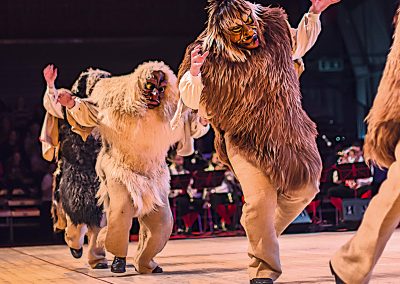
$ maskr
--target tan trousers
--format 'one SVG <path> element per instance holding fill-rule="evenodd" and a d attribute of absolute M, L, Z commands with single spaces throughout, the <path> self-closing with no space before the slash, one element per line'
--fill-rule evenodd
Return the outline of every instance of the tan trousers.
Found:
<path fill-rule="evenodd" d="M 259 169 L 250 164 L 245 157 L 240 154 L 235 152 L 227 139 L 227 153 L 235 173 L 241 185 L 245 199 L 241 223 L 245 229 L 249 243 L 248 254 L 250 258 L 249 271 L 250 279 L 257 278 L 269 278 L 276 280 L 282 273 L 280 261 L 278 237 L 287 227 L 304 209 L 313 199 L 320 189 L 315 185 L 310 185 L 300 190 L 287 194 L 278 193 L 276 188 L 273 187 L 268 177 Z"/>
<path fill-rule="evenodd" d="M 357 232 L 333 257 L 331 261 L 335 271 L 344 282 L 349 284 L 368 283 L 371 277 L 372 271 L 392 234 L 400 222 L 400 142 L 396 149 L 396 162 L 390 166 L 387 179 L 381 186 L 378 194 L 371 201 L 366 211 L 362 222 Z"/>
<path fill-rule="evenodd" d="M 89 227 L 84 224 L 74 225 L 68 215 L 66 215 L 67 222 L 67 226 L 65 230 L 65 235 L 64 237 L 66 242 L 69 247 L 75 249 L 81 249 L 84 243 L 84 238 L 86 234 L 88 237 L 88 263 L 92 268 L 99 263 L 103 263 L 107 264 L 106 254 L 104 248 L 97 245 L 97 237 L 99 233 L 100 229 L 99 227 Z"/>
<path fill-rule="evenodd" d="M 149 214 L 138 218 L 140 226 L 138 247 L 134 260 L 135 267 L 139 273 L 151 273 L 158 265 L 153 259 L 165 246 L 172 232 L 173 224 L 173 217 L 169 205 L 168 196 L 164 201 L 165 206 L 161 207 Z M 107 231 L 105 239 L 105 246 L 108 251 L 118 257 L 126 257 L 128 252 L 129 236 L 132 220 L 136 215 L 130 194 L 124 185 L 120 183 L 111 180 L 107 180 L 107 190 L 110 200 L 109 206 L 106 210 L 107 216 Z"/>

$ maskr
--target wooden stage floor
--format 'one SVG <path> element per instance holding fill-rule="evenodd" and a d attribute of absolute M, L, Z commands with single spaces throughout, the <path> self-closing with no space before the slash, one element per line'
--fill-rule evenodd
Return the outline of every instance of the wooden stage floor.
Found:
<path fill-rule="evenodd" d="M 0 249 L 0 283 L 77 283 L 81 284 L 92 283 L 142 283 L 149 284 L 158 283 L 167 284 L 171 283 L 178 284 L 188 283 L 192 284 L 215 283 L 250 283 L 247 279 L 246 265 L 248 261 L 246 253 L 246 240 L 244 237 L 214 238 L 190 240 L 180 240 L 170 241 L 165 249 L 157 258 L 158 262 L 164 269 L 165 273 L 161 275 L 137 275 L 130 265 L 126 274 L 117 276 L 108 270 L 98 271 L 91 270 L 86 263 L 86 254 L 79 260 L 73 259 L 66 246 L 47 246 L 6 248 Z M 280 240 L 282 261 L 284 273 L 277 283 L 334 283 L 333 279 L 330 275 L 328 267 L 328 261 L 333 252 L 342 244 L 351 237 L 352 233 L 345 232 L 341 233 L 324 233 L 282 236 Z M 371 283 L 400 283 L 400 231 L 397 231 L 393 236 L 375 270 L 374 276 Z M 137 243 L 131 243 L 129 249 L 129 256 L 133 255 Z M 112 255 L 108 255 L 111 264 Z"/>

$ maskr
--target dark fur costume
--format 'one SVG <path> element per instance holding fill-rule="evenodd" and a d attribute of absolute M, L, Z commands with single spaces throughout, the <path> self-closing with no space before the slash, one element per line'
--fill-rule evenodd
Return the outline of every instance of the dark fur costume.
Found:
<path fill-rule="evenodd" d="M 102 207 L 97 206 L 97 198 L 95 197 L 100 184 L 95 171 L 95 165 L 97 157 L 101 147 L 100 139 L 90 135 L 85 143 L 79 135 L 71 131 L 71 127 L 66 120 L 59 120 L 59 133 L 60 149 L 58 154 L 59 160 L 58 168 L 55 178 L 58 188 L 55 192 L 59 191 L 59 197 L 64 211 L 71 219 L 74 224 L 86 224 L 89 226 L 99 226 L 102 215 Z M 111 77 L 107 72 L 90 71 L 82 73 L 71 90 L 76 97 L 84 98 L 89 96 L 94 86 L 100 78 Z"/>
<path fill-rule="evenodd" d="M 179 80 L 190 68 L 191 58 L 190 54 L 194 47 L 199 44 L 211 51 L 202 68 L 202 80 L 204 87 L 201 100 L 211 118 L 211 122 L 216 134 L 215 146 L 222 161 L 229 165 L 229 161 L 227 157 L 224 136 L 228 136 L 233 146 L 255 166 L 263 170 L 277 189 L 281 191 L 296 190 L 310 183 L 317 184 L 321 173 L 321 162 L 315 140 L 317 134 L 316 127 L 302 108 L 299 82 L 293 65 L 290 32 L 286 21 L 287 17 L 282 9 L 265 7 L 242 1 L 210 1 L 208 27 L 187 50 L 178 75 Z M 245 6 L 251 7 L 253 17 L 258 21 L 260 46 L 253 51 L 243 50 L 232 46 L 224 33 L 223 12 L 227 5 Z M 229 12 L 224 16 L 229 17 Z"/>

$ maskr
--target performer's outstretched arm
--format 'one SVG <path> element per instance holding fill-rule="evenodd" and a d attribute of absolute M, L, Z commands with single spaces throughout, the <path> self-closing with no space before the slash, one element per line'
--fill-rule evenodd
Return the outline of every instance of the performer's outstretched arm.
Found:
<path fill-rule="evenodd" d="M 52 65 L 48 65 L 43 71 L 43 75 L 47 85 L 46 91 L 43 98 L 43 105 L 46 111 L 47 112 L 51 115 L 58 118 L 63 119 L 64 117 L 62 110 L 62 106 L 58 101 L 58 92 L 55 86 L 55 81 L 57 77 L 57 68 L 56 68 Z"/>
<path fill-rule="evenodd" d="M 305 55 L 314 45 L 321 31 L 320 14 L 330 6 L 333 4 L 340 2 L 340 0 L 311 0 L 312 4 L 308 13 L 306 13 L 300 22 L 297 29 L 291 29 L 292 38 L 293 46 L 293 60 L 299 59 Z"/>
<path fill-rule="evenodd" d="M 208 55 L 208 51 L 203 54 L 200 54 L 201 46 L 197 45 L 191 52 L 191 65 L 190 70 L 185 73 L 181 79 L 179 85 L 179 89 L 183 103 L 188 107 L 195 110 L 199 109 L 200 103 L 201 94 L 204 87 L 201 80 L 201 75 L 200 71 L 203 64 Z"/>
<path fill-rule="evenodd" d="M 292 40 L 293 50 L 293 61 L 302 58 L 314 45 L 321 31 L 320 14 L 314 14 L 310 12 L 305 14 L 299 24 L 297 29 L 291 29 Z"/>
<path fill-rule="evenodd" d="M 69 119 L 71 118 L 77 123 L 82 126 L 87 127 L 97 127 L 98 125 L 98 118 L 97 120 L 98 113 L 98 109 L 95 103 L 94 103 L 88 99 L 81 99 L 77 97 L 73 98 L 74 103 L 72 108 L 67 108 L 67 113 L 69 117 Z"/>

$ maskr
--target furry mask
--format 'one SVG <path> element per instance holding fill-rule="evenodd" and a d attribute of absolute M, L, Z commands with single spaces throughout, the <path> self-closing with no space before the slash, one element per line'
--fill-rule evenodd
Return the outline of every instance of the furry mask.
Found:
<path fill-rule="evenodd" d="M 160 106 L 152 110 L 160 113 L 162 118 L 170 121 L 176 109 L 176 105 L 179 98 L 179 91 L 177 85 L 177 77 L 169 67 L 164 62 L 150 61 L 140 65 L 130 74 L 103 79 L 97 84 L 91 96 L 94 102 L 98 103 L 100 110 L 108 110 L 115 115 L 122 116 L 127 115 L 128 118 L 144 116 L 148 110 L 147 101 L 144 94 L 144 89 L 148 79 L 152 77 L 154 71 L 160 71 L 165 74 L 165 79 L 167 83 L 164 92 L 165 94 L 161 102 Z"/>
<path fill-rule="evenodd" d="M 239 62 L 243 62 L 246 60 L 246 56 L 250 55 L 252 51 L 232 42 L 230 38 L 234 32 L 231 28 L 237 26 L 238 20 L 246 22 L 251 19 L 251 23 L 247 22 L 256 30 L 260 45 L 264 44 L 263 32 L 259 22 L 261 22 L 260 17 L 261 6 L 242 0 L 209 0 L 208 11 L 208 18 L 207 27 L 204 33 L 204 37 L 203 50 L 208 50 L 213 49 L 214 52 L 219 55 L 230 61 Z"/>

